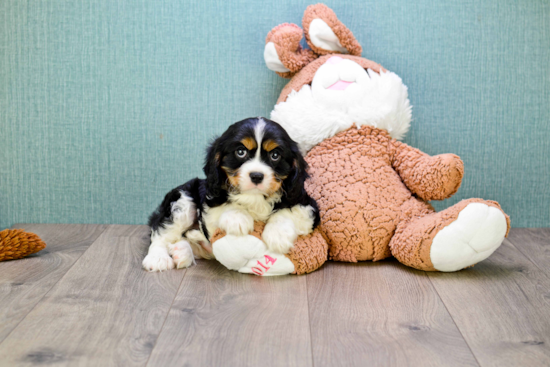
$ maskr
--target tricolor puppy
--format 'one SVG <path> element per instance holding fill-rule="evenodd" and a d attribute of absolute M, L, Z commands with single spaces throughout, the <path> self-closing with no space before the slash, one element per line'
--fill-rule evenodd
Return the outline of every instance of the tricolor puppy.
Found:
<path fill-rule="evenodd" d="M 212 249 L 208 240 L 218 227 L 230 235 L 246 235 L 252 231 L 255 220 L 266 222 L 262 239 L 270 250 L 284 254 L 291 249 L 298 235 L 304 235 L 312 232 L 319 222 L 318 204 L 305 192 L 304 182 L 308 176 L 306 172 L 307 165 L 296 144 L 279 124 L 265 118 L 250 118 L 231 125 L 224 134 L 215 140 L 208 149 L 204 170 L 207 179 L 195 178 L 169 192 L 149 220 L 151 231 L 151 244 L 147 255 L 143 261 L 144 268 L 150 272 L 191 266 L 195 258 L 213 258 Z"/>

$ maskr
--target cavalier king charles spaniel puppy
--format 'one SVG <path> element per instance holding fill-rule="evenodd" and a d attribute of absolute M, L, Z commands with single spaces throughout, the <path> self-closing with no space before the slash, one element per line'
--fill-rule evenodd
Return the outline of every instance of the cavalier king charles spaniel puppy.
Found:
<path fill-rule="evenodd" d="M 208 239 L 218 227 L 230 235 L 244 236 L 253 230 L 254 221 L 266 222 L 262 237 L 269 250 L 283 254 L 287 253 L 293 246 L 297 236 L 311 233 L 319 222 L 319 211 L 316 203 L 303 188 L 308 175 L 306 171 L 307 165 L 296 144 L 279 124 L 264 118 L 249 118 L 231 125 L 226 132 L 215 140 L 208 149 L 204 169 L 206 179 L 195 178 L 169 192 L 149 220 L 151 231 L 151 244 L 147 255 L 143 261 L 143 267 L 149 271 L 160 271 L 191 266 L 195 258 L 213 258 L 212 249 Z"/>

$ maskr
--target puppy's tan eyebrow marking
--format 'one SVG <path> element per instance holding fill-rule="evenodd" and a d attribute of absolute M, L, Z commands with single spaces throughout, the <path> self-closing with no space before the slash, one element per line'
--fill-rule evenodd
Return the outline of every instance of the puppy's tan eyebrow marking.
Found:
<path fill-rule="evenodd" d="M 257 144 L 255 140 L 251 137 L 247 137 L 243 139 L 242 138 L 241 142 L 248 150 L 252 150 L 256 148 L 257 146 Z"/>
<path fill-rule="evenodd" d="M 270 151 L 278 147 L 279 146 L 275 141 L 271 140 L 266 140 L 262 145 L 264 149 L 265 150 L 269 152 Z"/>

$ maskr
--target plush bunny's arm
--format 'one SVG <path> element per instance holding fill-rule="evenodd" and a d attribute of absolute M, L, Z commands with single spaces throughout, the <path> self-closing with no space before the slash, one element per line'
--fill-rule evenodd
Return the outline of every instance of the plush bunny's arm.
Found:
<path fill-rule="evenodd" d="M 453 154 L 444 154 L 433 156 L 428 155 L 399 141 L 394 140 L 390 142 L 390 154 L 392 161 L 392 165 L 410 191 L 419 197 L 424 200 L 442 200 L 451 197 L 458 189 L 461 183 L 464 171 L 462 160 L 457 156 Z"/>

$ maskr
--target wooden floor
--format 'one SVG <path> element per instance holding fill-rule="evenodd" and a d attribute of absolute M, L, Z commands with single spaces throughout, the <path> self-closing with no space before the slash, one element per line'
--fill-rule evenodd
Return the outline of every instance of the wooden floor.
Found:
<path fill-rule="evenodd" d="M 356 264 L 330 263 L 310 275 L 264 278 L 228 271 L 214 261 L 200 261 L 190 269 L 148 274 L 139 267 L 148 247 L 146 226 L 98 225 L 27 225 L 13 226 L 37 233 L 48 243 L 46 250 L 25 259 L 0 263 L 0 366 L 48 365 L 131 366 L 500 366 L 550 366 L 550 229 L 513 229 L 509 237 L 492 257 L 470 269 L 456 273 L 428 273 L 407 268 L 392 260 Z"/>

